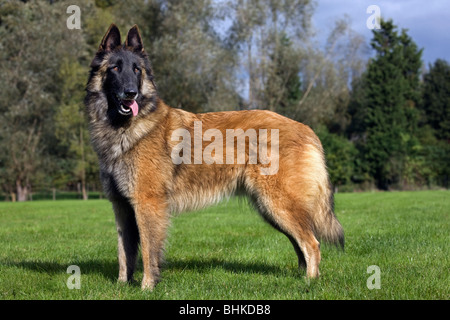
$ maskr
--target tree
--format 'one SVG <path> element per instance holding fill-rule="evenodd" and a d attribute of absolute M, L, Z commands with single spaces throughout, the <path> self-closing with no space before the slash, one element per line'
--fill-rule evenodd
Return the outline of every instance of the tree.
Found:
<path fill-rule="evenodd" d="M 143 6 L 141 17 L 146 17 L 142 24 L 144 42 L 146 50 L 149 54 L 155 76 L 155 80 L 160 97 L 171 106 L 197 112 L 216 110 L 235 109 L 239 103 L 234 84 L 234 77 L 235 58 L 233 48 L 225 46 L 214 25 L 220 23 L 222 18 L 218 11 L 218 5 L 211 0 L 154 0 Z"/>
<path fill-rule="evenodd" d="M 2 146 L 1 155 L 4 168 L 2 180 L 7 184 L 15 186 L 7 189 L 15 189 L 17 200 L 24 201 L 28 199 L 32 184 L 39 173 L 46 169 L 42 166 L 45 155 L 45 148 L 42 141 L 50 125 L 52 110 L 54 104 L 55 84 L 53 80 L 55 75 L 55 61 L 58 61 L 54 43 L 62 38 L 55 34 L 53 27 L 56 23 L 54 16 L 58 14 L 46 2 L 32 2 L 24 3 L 17 1 L 12 1 L 0 7 L 2 19 L 0 27 L 0 36 L 2 47 L 0 54 L 0 83 L 3 91 L 0 100 L 0 107 L 2 115 L 0 122 Z"/>
<path fill-rule="evenodd" d="M 11 1 L 1 6 L 0 43 L 0 84 L 3 90 L 0 100 L 0 110 L 2 114 L 0 118 L 0 160 L 3 170 L 0 171 L 3 189 L 15 193 L 17 200 L 24 201 L 29 198 L 32 186 L 41 185 L 48 181 L 47 177 L 54 173 L 50 170 L 55 168 L 53 161 L 58 149 L 55 136 L 54 116 L 60 100 L 60 84 L 57 80 L 60 64 L 64 57 L 83 56 L 79 50 L 84 47 L 79 44 L 84 41 L 81 32 L 72 32 L 66 28 L 61 28 L 61 21 L 65 20 L 66 6 L 62 3 L 31 1 L 25 3 L 20 1 Z"/>
<path fill-rule="evenodd" d="M 248 108 L 262 108 L 277 111 L 278 103 L 287 97 L 286 81 L 297 81 L 293 78 L 299 73 L 300 60 L 304 52 L 299 44 L 309 35 L 310 23 L 313 7 L 311 0 L 285 0 L 281 1 L 269 0 L 239 0 L 230 2 L 233 18 L 228 40 L 231 46 L 239 49 L 239 56 L 246 73 L 248 93 Z M 288 90 L 294 90 L 295 84 L 291 83 L 292 87 Z M 279 69 L 283 64 L 284 70 Z"/>
<path fill-rule="evenodd" d="M 83 68 L 75 59 L 63 59 L 58 76 L 61 84 L 59 106 L 55 114 L 55 134 L 58 139 L 60 144 L 67 149 L 64 163 L 60 166 L 60 172 L 64 172 L 64 167 L 70 171 L 69 176 L 74 178 L 66 178 L 66 184 L 75 178 L 74 182 L 80 184 L 82 196 L 84 200 L 88 200 L 88 195 L 86 186 L 87 182 L 88 171 L 95 171 L 98 175 L 96 155 L 90 145 L 88 128 L 85 119 L 83 100 L 84 94 L 85 76 L 87 73 L 87 68 Z M 58 177 L 55 173 L 54 178 Z"/>
<path fill-rule="evenodd" d="M 364 68 L 366 49 L 363 37 L 350 28 L 350 19 L 346 16 L 336 21 L 327 38 L 324 49 L 310 40 L 305 42 L 305 52 L 300 62 L 300 70 L 303 87 L 303 95 L 294 108 L 294 113 L 288 116 L 294 119 L 303 122 L 314 128 L 324 124 L 335 132 L 343 132 L 349 121 L 347 111 L 350 95 L 350 83 L 359 78 Z"/>
<path fill-rule="evenodd" d="M 421 122 L 420 135 L 421 145 L 420 154 L 421 158 L 429 171 L 427 178 L 427 184 L 435 183 L 447 187 L 449 186 L 450 166 L 448 159 L 450 158 L 450 66 L 447 61 L 441 59 L 437 59 L 424 76 L 422 88 L 422 99 L 420 106 L 423 113 L 423 117 Z"/>
<path fill-rule="evenodd" d="M 354 145 L 344 137 L 336 134 L 330 133 L 326 127 L 320 126 L 316 132 L 322 143 L 325 153 L 326 160 L 331 182 L 333 185 L 336 192 L 337 192 L 339 187 L 350 183 L 355 172 L 355 160 L 357 153 L 357 151 Z"/>
<path fill-rule="evenodd" d="M 315 128 L 322 124 L 332 126 L 337 130 L 343 131 L 348 124 L 347 109 L 350 91 L 349 86 L 352 79 L 360 75 L 364 66 L 363 62 L 364 46 L 363 38 L 350 28 L 348 18 L 338 20 L 330 33 L 324 49 L 315 42 L 311 32 L 310 20 L 313 7 L 310 1 L 285 1 L 283 6 L 271 8 L 271 1 L 241 1 L 236 9 L 237 17 L 230 30 L 230 40 L 239 50 L 239 57 L 245 67 L 248 92 L 247 107 L 267 109 L 278 112 L 288 117 L 302 122 Z M 290 4 L 297 10 L 290 10 Z"/>
<path fill-rule="evenodd" d="M 285 34 L 280 36 L 280 47 L 277 55 L 274 54 L 270 55 L 270 63 L 268 79 L 265 85 L 264 92 L 264 100 L 267 101 L 267 109 L 287 115 L 292 114 L 295 107 L 301 98 L 302 94 L 302 88 L 299 74 L 300 72 L 300 67 L 298 53 L 292 47 L 292 43 L 288 37 Z"/>
<path fill-rule="evenodd" d="M 438 139 L 450 140 L 450 66 L 448 62 L 438 58 L 433 65 L 430 65 L 430 71 L 424 76 L 423 87 L 423 99 L 421 104 L 421 108 L 425 113 L 425 123 L 430 125 L 435 130 L 435 134 Z"/>
<path fill-rule="evenodd" d="M 371 45 L 377 55 L 370 62 L 361 84 L 357 89 L 363 91 L 356 95 L 358 100 L 354 101 L 353 110 L 355 110 L 354 119 L 353 128 L 357 128 L 360 132 L 358 137 L 360 149 L 362 155 L 365 168 L 380 189 L 388 189 L 392 183 L 401 183 L 407 157 L 415 143 L 415 136 L 418 119 L 417 107 L 420 69 L 422 52 L 403 29 L 400 36 L 391 20 L 389 21 L 381 21 L 381 31 L 374 30 Z"/>

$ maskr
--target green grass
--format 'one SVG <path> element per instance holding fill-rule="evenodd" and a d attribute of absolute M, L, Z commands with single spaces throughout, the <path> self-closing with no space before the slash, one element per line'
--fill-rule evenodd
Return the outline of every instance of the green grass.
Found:
<path fill-rule="evenodd" d="M 244 201 L 232 200 L 202 211 L 183 214 L 173 219 L 166 248 L 166 263 L 162 273 L 162 281 L 153 292 L 141 292 L 139 281 L 143 278 L 140 259 L 134 285 L 117 284 L 118 265 L 116 255 L 117 242 L 111 205 L 105 200 L 75 201 L 41 201 L 22 203 L 0 203 L 0 299 L 403 299 L 450 299 L 449 231 L 450 191 L 423 191 L 418 192 L 367 193 L 336 194 L 336 212 L 346 233 L 346 250 L 342 252 L 332 247 L 322 246 L 321 278 L 317 280 L 306 282 L 304 272 L 298 271 L 295 253 L 287 238 L 267 225 Z M 68 290 L 66 283 L 69 276 L 66 272 L 69 265 L 78 265 L 81 271 L 81 289 Z M 381 289 L 367 289 L 367 267 L 377 265 L 380 269 Z"/>

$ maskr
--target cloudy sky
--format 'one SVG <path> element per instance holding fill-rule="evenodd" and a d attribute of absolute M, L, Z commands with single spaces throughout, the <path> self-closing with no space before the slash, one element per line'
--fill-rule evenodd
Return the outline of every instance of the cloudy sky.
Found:
<path fill-rule="evenodd" d="M 365 12 L 370 5 L 377 5 L 380 9 L 382 19 L 393 19 L 394 24 L 398 26 L 399 30 L 404 29 L 408 29 L 408 33 L 420 48 L 424 48 L 423 59 L 426 65 L 433 62 L 438 58 L 444 59 L 450 62 L 450 0 L 393 0 L 389 1 L 385 0 L 317 0 L 317 6 L 313 18 L 313 23 L 319 39 L 325 39 L 327 31 L 332 28 L 336 19 L 343 17 L 345 13 L 350 17 L 352 28 L 366 38 L 368 45 L 372 36 L 372 32 L 367 28 L 366 23 L 371 14 Z"/>

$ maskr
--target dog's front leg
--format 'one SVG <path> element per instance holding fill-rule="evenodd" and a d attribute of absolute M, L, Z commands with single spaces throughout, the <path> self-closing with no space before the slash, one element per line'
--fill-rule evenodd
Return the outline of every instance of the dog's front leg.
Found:
<path fill-rule="evenodd" d="M 121 282 L 131 282 L 135 268 L 139 241 L 139 233 L 135 217 L 135 214 L 133 209 L 126 199 L 112 201 L 115 215 L 116 224 L 118 235 L 118 249 L 119 271 L 119 276 L 118 280 Z"/>
<path fill-rule="evenodd" d="M 144 273 L 142 283 L 142 289 L 153 289 L 159 280 L 160 272 L 160 265 L 162 261 L 167 228 L 169 223 L 169 219 L 165 205 L 163 205 L 161 199 L 146 199 L 144 203 L 139 203 L 135 206 L 136 218 L 139 230 Z"/>

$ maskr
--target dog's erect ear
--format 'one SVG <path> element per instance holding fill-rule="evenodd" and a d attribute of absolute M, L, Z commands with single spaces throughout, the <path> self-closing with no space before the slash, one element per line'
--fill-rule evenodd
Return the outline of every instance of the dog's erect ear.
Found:
<path fill-rule="evenodd" d="M 128 31 L 127 38 L 125 44 L 125 46 L 132 47 L 134 51 L 135 51 L 139 52 L 144 50 L 141 36 L 137 25 L 135 25 Z"/>
<path fill-rule="evenodd" d="M 109 52 L 113 50 L 117 47 L 121 45 L 121 39 L 120 32 L 118 28 L 115 24 L 111 24 L 108 30 L 104 36 L 100 45 L 99 50 L 100 51 L 104 51 Z"/>

